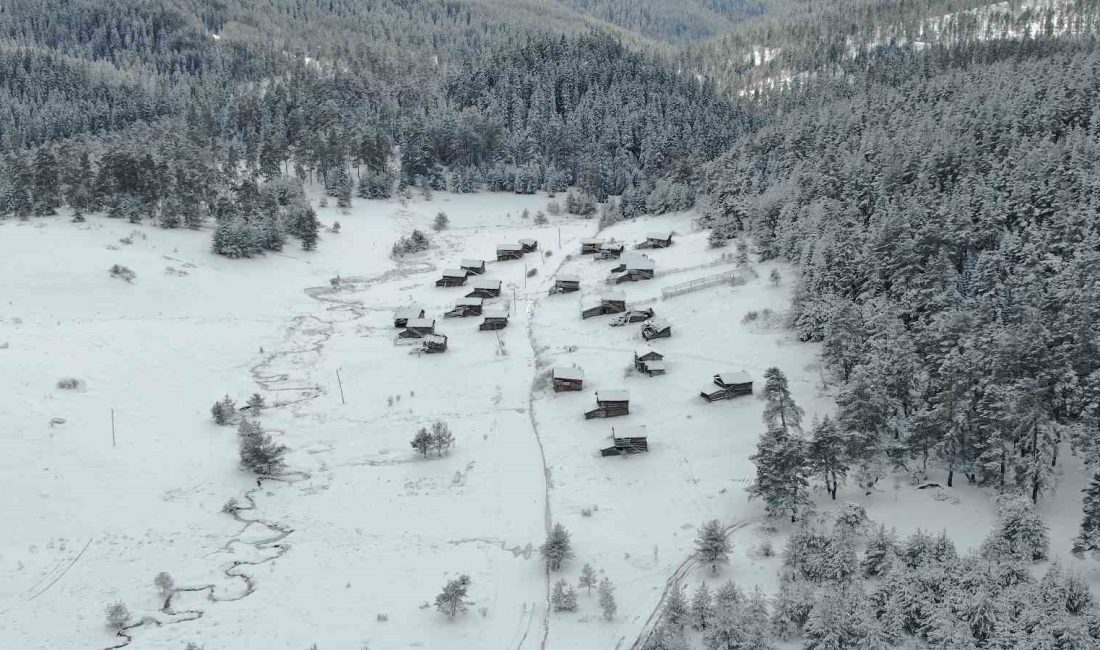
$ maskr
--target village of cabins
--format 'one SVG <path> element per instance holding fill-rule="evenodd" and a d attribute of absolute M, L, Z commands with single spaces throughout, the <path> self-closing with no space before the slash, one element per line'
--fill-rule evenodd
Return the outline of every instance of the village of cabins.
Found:
<path fill-rule="evenodd" d="M 502 281 L 487 276 L 487 261 L 479 259 L 461 259 L 455 268 L 444 269 L 434 284 L 439 288 L 460 288 L 466 293 L 455 300 L 453 308 L 442 314 L 443 318 L 481 317 L 480 332 L 507 328 L 509 316 L 508 301 L 502 299 Z M 604 282 L 611 286 L 652 279 L 656 271 L 655 261 L 636 250 L 667 248 L 673 244 L 673 232 L 650 233 L 629 252 L 623 243 L 594 238 L 582 239 L 579 254 L 594 256 L 594 261 L 610 261 L 614 264 Z M 672 324 L 657 318 L 653 308 L 629 309 L 624 291 L 607 289 L 582 298 L 581 319 L 612 315 L 610 326 L 641 324 L 641 337 L 647 342 L 672 337 Z M 399 331 L 397 341 L 418 344 L 413 352 L 419 354 L 444 353 L 448 348 L 448 336 L 436 330 L 436 320 L 428 316 L 421 306 L 414 304 L 394 311 L 393 324 Z M 753 379 L 743 369 L 715 373 L 711 383 L 700 391 L 699 398 L 706 403 L 753 394 Z M 644 425 L 633 425 L 611 430 L 612 444 L 600 450 L 601 456 L 624 456 L 649 451 L 648 436 Z M 596 407 L 583 413 L 585 419 L 622 417 L 630 415 L 628 390 L 620 388 L 601 388 L 595 391 Z M 583 368 L 562 366 L 552 368 L 550 376 L 554 392 L 581 391 L 586 388 Z M 633 371 L 648 377 L 664 375 L 667 370 L 664 355 L 654 348 L 633 354 Z M 522 239 L 517 242 L 497 244 L 495 264 L 520 260 L 527 254 L 538 252 L 538 242 L 533 239 Z M 555 276 L 550 295 L 571 293 L 582 290 L 580 277 L 563 273 Z"/>

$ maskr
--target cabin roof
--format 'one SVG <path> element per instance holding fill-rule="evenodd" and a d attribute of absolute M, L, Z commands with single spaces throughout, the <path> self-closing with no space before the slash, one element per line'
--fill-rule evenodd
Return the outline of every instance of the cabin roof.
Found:
<path fill-rule="evenodd" d="M 665 320 L 653 319 L 648 322 L 646 326 L 658 331 L 671 327 L 671 324 Z"/>
<path fill-rule="evenodd" d="M 462 269 L 445 269 L 441 272 L 443 277 L 467 277 L 467 272 Z"/>
<path fill-rule="evenodd" d="M 522 245 L 519 243 L 503 243 L 496 246 L 497 251 L 517 251 L 522 249 Z"/>
<path fill-rule="evenodd" d="M 582 369 L 573 367 L 555 367 L 553 370 L 553 379 L 574 380 L 584 380 L 584 373 Z"/>
<path fill-rule="evenodd" d="M 499 307 L 494 307 L 484 311 L 482 315 L 486 318 L 500 318 L 507 319 L 509 315 L 507 308 Z"/>
<path fill-rule="evenodd" d="M 447 341 L 447 336 L 442 334 L 431 333 L 423 337 L 423 340 L 427 342 L 439 344 L 445 344 Z"/>
<path fill-rule="evenodd" d="M 597 401 L 629 401 L 629 392 L 625 389 L 606 389 L 604 390 L 598 390 L 596 393 Z"/>
<path fill-rule="evenodd" d="M 616 427 L 612 429 L 613 438 L 626 438 L 647 437 L 647 430 L 645 425 L 627 425 L 629 426 Z"/>
<path fill-rule="evenodd" d="M 532 238 L 522 238 L 518 240 L 521 245 L 528 245 L 537 244 L 537 240 Z"/>
<path fill-rule="evenodd" d="M 435 322 L 435 320 L 431 318 L 410 318 L 407 322 L 406 327 L 410 329 L 414 328 L 433 327 Z"/>
<path fill-rule="evenodd" d="M 659 232 L 651 232 L 647 234 L 647 239 L 658 240 L 666 240 L 671 239 L 672 235 L 671 231 L 661 231 Z"/>
<path fill-rule="evenodd" d="M 621 250 L 624 248 L 624 244 L 617 242 L 611 242 L 607 243 L 603 243 L 600 248 L 611 250 Z"/>
<path fill-rule="evenodd" d="M 664 359 L 664 355 L 652 349 L 648 349 L 638 356 L 639 359 L 644 359 L 648 358 L 656 360 Z"/>
<path fill-rule="evenodd" d="M 465 267 L 480 267 L 486 265 L 484 260 L 464 258 L 460 262 L 460 266 Z"/>
<path fill-rule="evenodd" d="M 472 298 L 462 298 L 458 299 L 455 303 L 456 307 L 471 306 L 482 306 L 485 299 L 478 297 L 474 297 Z"/>
<path fill-rule="evenodd" d="M 567 282 L 580 282 L 580 276 L 571 274 L 560 274 L 556 277 L 556 281 Z"/>
<path fill-rule="evenodd" d="M 701 388 L 700 393 L 708 395 L 713 395 L 724 392 L 727 388 L 720 387 L 714 384 L 710 384 L 705 386 Z"/>
<path fill-rule="evenodd" d="M 405 307 L 395 310 L 394 315 L 394 319 L 414 319 L 419 318 L 423 309 L 417 305 L 412 305 L 414 306 Z"/>
<path fill-rule="evenodd" d="M 743 370 L 739 371 L 726 371 L 718 373 L 716 376 L 723 384 L 730 385 L 749 383 L 753 382 L 751 377 L 746 371 Z"/>
<path fill-rule="evenodd" d="M 602 245 L 605 240 L 596 238 L 588 238 L 580 240 L 583 245 Z"/>
<path fill-rule="evenodd" d="M 653 260 L 645 259 L 633 259 L 626 262 L 626 271 L 632 271 L 636 270 L 645 271 L 651 271 L 655 270 L 655 263 Z"/>
<path fill-rule="evenodd" d="M 499 289 L 501 285 L 501 280 L 490 278 L 475 278 L 472 283 L 472 287 L 476 289 Z"/>

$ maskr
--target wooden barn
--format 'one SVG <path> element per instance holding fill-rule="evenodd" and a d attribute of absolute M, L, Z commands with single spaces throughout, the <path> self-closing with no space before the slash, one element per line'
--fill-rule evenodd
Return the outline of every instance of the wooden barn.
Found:
<path fill-rule="evenodd" d="M 672 333 L 671 326 L 667 321 L 659 320 L 652 320 L 644 325 L 641 332 L 644 340 L 649 341 L 660 338 L 671 338 Z"/>
<path fill-rule="evenodd" d="M 483 321 L 479 326 L 479 331 L 487 331 L 498 330 L 506 328 L 508 324 L 508 314 L 507 310 L 501 309 L 495 309 L 485 312 Z"/>
<path fill-rule="evenodd" d="M 428 318 L 417 318 L 407 320 L 406 328 L 398 336 L 401 338 L 424 338 L 426 335 L 434 333 L 435 325 L 434 319 Z"/>
<path fill-rule="evenodd" d="M 594 239 L 590 238 L 588 239 L 581 239 L 581 245 L 580 252 L 582 255 L 587 254 L 598 254 L 604 244 L 604 239 Z"/>
<path fill-rule="evenodd" d="M 411 306 L 398 309 L 394 312 L 393 321 L 395 328 L 403 328 L 407 326 L 407 322 L 412 319 L 419 319 L 424 317 L 425 313 L 424 309 L 417 305 L 411 305 Z"/>
<path fill-rule="evenodd" d="M 665 374 L 664 356 L 654 350 L 650 350 L 641 355 L 634 353 L 634 368 L 638 371 L 650 376 L 662 375 Z"/>
<path fill-rule="evenodd" d="M 613 445 L 609 447 L 601 449 L 601 457 L 628 455 L 648 452 L 647 432 L 644 426 L 628 427 L 617 430 L 612 430 Z"/>
<path fill-rule="evenodd" d="M 640 310 L 629 310 L 618 316 L 609 324 L 612 326 L 620 326 L 639 322 L 643 322 L 654 317 L 656 312 L 651 308 Z"/>
<path fill-rule="evenodd" d="M 448 339 L 446 335 L 432 333 L 425 335 L 422 340 L 421 347 L 421 352 L 430 354 L 445 352 L 447 349 Z"/>
<path fill-rule="evenodd" d="M 583 391 L 584 373 L 580 368 L 570 367 L 555 367 L 552 372 L 553 384 L 555 392 L 572 391 Z"/>
<path fill-rule="evenodd" d="M 501 282 L 499 279 L 483 278 L 475 278 L 472 283 L 473 291 L 465 296 L 468 298 L 480 298 L 485 299 L 501 296 Z"/>
<path fill-rule="evenodd" d="M 479 275 L 484 273 L 486 269 L 486 263 L 484 260 L 470 259 L 462 259 L 460 262 L 460 268 L 470 274 Z"/>
<path fill-rule="evenodd" d="M 715 375 L 713 379 L 713 385 L 707 387 L 701 391 L 700 395 L 708 402 L 725 399 L 730 399 L 743 395 L 751 395 L 753 390 L 753 381 L 750 375 L 744 371 L 727 371 Z"/>
<path fill-rule="evenodd" d="M 509 243 L 497 245 L 496 251 L 497 253 L 497 261 L 517 260 L 522 258 L 525 252 L 524 247 L 518 243 L 513 244 Z"/>
<path fill-rule="evenodd" d="M 645 242 L 638 247 L 640 248 L 666 248 L 671 246 L 673 242 L 673 236 L 671 232 L 667 231 L 653 232 L 647 234 Z"/>
<path fill-rule="evenodd" d="M 460 269 L 446 269 L 442 271 L 442 277 L 434 283 L 436 287 L 450 287 L 461 286 L 465 284 L 467 279 L 467 271 Z"/>
<path fill-rule="evenodd" d="M 618 417 L 629 414 L 629 394 L 627 390 L 623 389 L 596 391 L 597 408 L 585 413 L 585 419 Z"/>
<path fill-rule="evenodd" d="M 598 303 L 589 306 L 582 309 L 582 318 L 586 319 L 592 317 L 601 315 L 626 312 L 625 294 L 618 292 L 608 292 L 599 297 Z"/>
<path fill-rule="evenodd" d="M 550 291 L 551 294 L 561 293 L 563 294 L 578 291 L 580 288 L 580 277 L 575 275 L 561 274 L 555 277 L 555 283 L 553 287 Z"/>
<path fill-rule="evenodd" d="M 612 274 L 633 271 L 648 271 L 651 278 L 655 269 L 655 261 L 641 254 L 631 254 L 621 258 L 619 264 L 610 270 Z"/>
<path fill-rule="evenodd" d="M 538 244 L 537 240 L 530 238 L 524 238 L 519 240 L 518 244 L 519 243 L 524 253 L 533 252 L 538 249 Z"/>
<path fill-rule="evenodd" d="M 464 298 L 457 300 L 453 309 L 444 314 L 445 318 L 477 316 L 482 314 L 484 299 L 479 297 L 473 298 Z"/>
<path fill-rule="evenodd" d="M 624 251 L 625 247 L 622 243 L 606 243 L 600 246 L 598 253 L 598 258 L 603 260 L 620 258 Z"/>

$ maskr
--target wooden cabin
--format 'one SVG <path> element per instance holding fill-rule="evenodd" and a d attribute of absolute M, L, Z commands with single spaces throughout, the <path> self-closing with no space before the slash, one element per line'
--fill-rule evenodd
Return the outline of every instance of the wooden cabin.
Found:
<path fill-rule="evenodd" d="M 647 234 L 645 243 L 638 247 L 653 248 L 666 248 L 671 246 L 673 236 L 671 232 L 667 231 L 663 231 L 659 232 L 652 232 Z"/>
<path fill-rule="evenodd" d="M 462 259 L 460 262 L 460 268 L 466 271 L 468 274 L 479 275 L 484 273 L 486 268 L 486 263 L 484 260 L 472 259 Z"/>
<path fill-rule="evenodd" d="M 406 329 L 399 333 L 399 338 L 422 338 L 429 334 L 434 333 L 435 325 L 435 320 L 430 318 L 418 318 L 414 319 L 409 319 L 406 324 Z"/>
<path fill-rule="evenodd" d="M 518 242 L 521 246 L 524 253 L 537 251 L 538 247 L 538 243 L 537 240 L 529 238 L 523 238 Z"/>
<path fill-rule="evenodd" d="M 481 298 L 483 299 L 497 297 L 501 295 L 501 282 L 499 279 L 483 278 L 475 278 L 472 283 L 473 291 L 465 296 L 468 298 Z"/>
<path fill-rule="evenodd" d="M 726 399 L 730 399 L 743 395 L 751 395 L 753 381 L 746 371 L 733 371 L 716 374 L 713 379 L 713 385 L 703 389 L 700 394 L 703 399 L 708 402 Z"/>
<path fill-rule="evenodd" d="M 575 275 L 561 274 L 555 277 L 555 283 L 553 287 L 550 291 L 551 295 L 558 293 L 568 293 L 580 290 L 580 277 Z"/>
<path fill-rule="evenodd" d="M 586 319 L 592 317 L 607 314 L 626 312 L 625 294 L 618 292 L 608 292 L 599 297 L 599 302 L 588 307 L 582 309 L 582 318 Z"/>
<path fill-rule="evenodd" d="M 447 351 L 448 337 L 445 335 L 432 333 L 424 336 L 421 345 L 421 351 L 428 354 L 441 353 Z"/>
<path fill-rule="evenodd" d="M 634 353 L 634 368 L 638 371 L 651 376 L 661 375 L 665 374 L 664 356 L 652 349 L 641 355 Z"/>
<path fill-rule="evenodd" d="M 436 287 L 450 287 L 461 286 L 466 283 L 468 272 L 462 269 L 446 269 L 442 271 L 442 277 L 434 283 Z"/>
<path fill-rule="evenodd" d="M 601 457 L 627 455 L 648 452 L 648 443 L 646 430 L 644 426 L 634 426 L 612 431 L 613 445 L 601 450 Z"/>
<path fill-rule="evenodd" d="M 671 338 L 671 326 L 667 321 L 659 320 L 652 320 L 644 325 L 641 332 L 644 340 L 649 341 L 660 338 Z"/>
<path fill-rule="evenodd" d="M 598 254 L 604 244 L 604 239 L 591 239 L 581 239 L 581 245 L 580 252 L 582 255 L 587 254 Z"/>
<path fill-rule="evenodd" d="M 602 244 L 598 252 L 598 258 L 604 260 L 620 258 L 624 251 L 625 247 L 622 243 L 607 243 Z"/>
<path fill-rule="evenodd" d="M 444 314 L 444 318 L 462 317 L 477 316 L 482 314 L 483 305 L 484 299 L 479 297 L 473 298 L 464 298 L 457 300 L 453 309 Z"/>
<path fill-rule="evenodd" d="M 639 322 L 643 322 L 654 317 L 656 312 L 651 308 L 640 310 L 629 310 L 618 316 L 609 324 L 612 326 L 620 326 Z"/>
<path fill-rule="evenodd" d="M 652 279 L 655 269 L 655 261 L 643 255 L 633 254 L 620 259 L 620 264 L 610 270 L 612 274 L 619 274 L 635 272 L 639 276 L 638 279 Z"/>
<path fill-rule="evenodd" d="M 623 389 L 596 391 L 597 408 L 585 413 L 585 419 L 618 417 L 629 414 L 629 395 L 627 390 Z"/>
<path fill-rule="evenodd" d="M 584 373 L 580 368 L 570 367 L 555 367 L 552 372 L 553 384 L 555 392 L 570 391 L 583 391 Z"/>
<path fill-rule="evenodd" d="M 425 313 L 424 309 L 417 305 L 411 305 L 411 306 L 398 309 L 394 312 L 393 321 L 395 328 L 403 328 L 407 326 L 407 322 L 412 319 L 419 319 L 424 317 Z"/>
<path fill-rule="evenodd" d="M 501 309 L 495 309 L 485 313 L 483 322 L 479 326 L 479 331 L 487 331 L 498 330 L 506 328 L 508 324 L 508 311 Z"/>
<path fill-rule="evenodd" d="M 497 261 L 517 260 L 522 258 L 526 251 L 520 243 L 514 243 L 498 244 L 496 249 L 497 255 Z"/>

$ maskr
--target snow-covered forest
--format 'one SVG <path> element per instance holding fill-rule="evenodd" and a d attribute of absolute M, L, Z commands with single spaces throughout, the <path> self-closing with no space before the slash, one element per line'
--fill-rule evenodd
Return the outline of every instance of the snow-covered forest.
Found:
<path fill-rule="evenodd" d="M 0 8 L 0 327 L 0 411 L 5 514 L 19 533 L 0 543 L 0 572 L 13 576 L 0 604 L 0 647 L 250 648 L 270 628 L 280 648 L 495 647 L 679 649 L 1100 648 L 1100 188 L 1100 3 L 853 0 L 824 4 L 786 0 L 12 0 Z"/>

